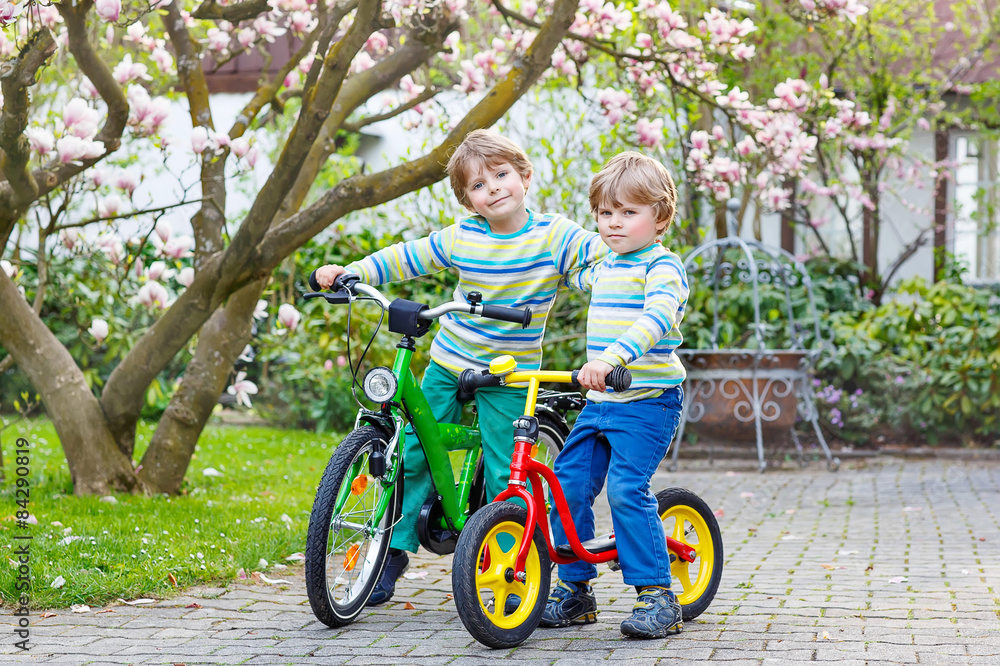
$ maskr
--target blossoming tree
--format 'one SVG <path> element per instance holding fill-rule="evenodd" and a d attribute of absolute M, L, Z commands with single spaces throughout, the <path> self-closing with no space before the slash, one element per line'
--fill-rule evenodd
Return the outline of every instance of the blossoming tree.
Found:
<path fill-rule="evenodd" d="M 262 289 L 272 270 L 304 242 L 353 211 L 381 204 L 440 180 L 449 154 L 471 129 L 493 125 L 537 81 L 582 88 L 604 115 L 633 141 L 655 151 L 672 132 L 664 117 L 689 128 L 672 96 L 703 105 L 739 123 L 741 140 L 714 124 L 692 137 L 686 160 L 695 186 L 722 199 L 741 178 L 755 197 L 779 208 L 786 197 L 775 182 L 802 175 L 814 160 L 814 144 L 802 124 L 800 98 L 816 113 L 852 114 L 851 102 L 836 100 L 824 82 L 792 83 L 759 101 L 719 79 L 725 68 L 755 56 L 745 38 L 756 29 L 751 21 L 715 9 L 687 17 L 663 1 L 609 3 L 573 0 L 467 3 L 463 0 L 203 0 L 156 0 L 122 5 L 121 0 L 82 0 L 45 6 L 0 0 L 3 113 L 0 117 L 0 246 L 8 257 L 0 276 L 0 342 L 8 355 L 0 364 L 17 364 L 40 394 L 60 436 L 77 494 L 123 490 L 176 491 L 182 481 L 199 434 L 230 379 L 233 363 L 244 349 Z M 77 252 L 116 271 L 118 293 L 140 311 L 146 322 L 96 396 L 88 385 L 84 371 L 39 315 L 48 297 L 48 261 L 59 252 Z M 441 127 L 440 138 L 425 154 L 371 174 L 360 169 L 341 175 L 331 187 L 306 199 L 337 138 L 386 119 Z M 136 150 L 162 150 L 173 96 L 188 105 L 190 133 L 179 139 L 199 173 L 198 186 L 167 206 L 139 208 L 131 197 L 148 165 L 134 165 Z M 261 75 L 260 85 L 229 128 L 218 127 L 210 105 L 205 72 L 250 49 L 267 54 L 274 39 L 292 32 L 296 49 L 287 62 Z M 194 353 L 141 461 L 133 461 L 136 427 L 144 396 L 159 372 L 189 345 Z M 267 119 L 290 115 L 272 171 L 239 220 L 225 219 L 234 176 L 254 168 Z M 101 345 L 122 336 L 97 309 L 80 331 Z M 161 215 L 168 207 L 195 204 L 190 236 L 177 234 Z M 854 0 L 820 0 L 831 20 L 855 20 L 865 9 Z M 443 91 L 458 90 L 473 102 L 462 115 L 437 101 Z M 737 153 L 756 156 L 751 168 L 712 149 L 729 141 Z M 240 376 L 228 389 L 244 405 L 256 387 Z M 137 221 L 142 230 L 128 238 L 109 232 L 123 217 Z M 283 325 L 294 330 L 299 316 L 290 305 L 278 314 Z M 21 241 L 29 235 L 36 239 L 32 254 Z"/>

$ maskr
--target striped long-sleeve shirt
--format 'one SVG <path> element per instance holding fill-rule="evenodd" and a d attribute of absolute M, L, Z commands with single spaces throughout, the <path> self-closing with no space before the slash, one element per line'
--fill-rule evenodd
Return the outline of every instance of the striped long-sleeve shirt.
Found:
<path fill-rule="evenodd" d="M 511 354 L 523 370 L 540 369 L 542 355 L 541 343 L 550 309 L 559 286 L 565 284 L 583 289 L 583 270 L 600 261 L 610 252 L 597 233 L 587 231 L 563 216 L 529 212 L 529 219 L 521 231 L 506 235 L 493 234 L 484 218 L 474 216 L 435 232 L 424 238 L 393 245 L 347 266 L 347 271 L 358 274 L 367 284 L 378 285 L 434 273 L 449 268 L 458 268 L 459 282 L 454 295 L 456 300 L 465 300 L 468 292 L 481 291 L 485 303 L 532 310 L 532 320 L 526 329 L 515 323 L 486 319 L 463 313 L 450 313 L 439 319 L 441 326 L 431 345 L 431 359 L 457 374 L 467 368 L 484 369 L 496 355 Z"/>
<path fill-rule="evenodd" d="M 626 365 L 633 376 L 630 390 L 621 393 L 588 391 L 587 398 L 596 402 L 607 401 L 627 402 L 659 395 L 664 389 L 681 385 L 686 375 L 684 367 L 674 351 L 683 340 L 679 327 L 687 301 L 689 290 L 682 259 L 655 242 L 648 248 L 625 255 L 611 254 L 602 262 L 585 271 L 582 277 L 585 288 L 590 286 L 592 293 L 587 326 L 587 360 L 601 360 L 613 366 Z"/>

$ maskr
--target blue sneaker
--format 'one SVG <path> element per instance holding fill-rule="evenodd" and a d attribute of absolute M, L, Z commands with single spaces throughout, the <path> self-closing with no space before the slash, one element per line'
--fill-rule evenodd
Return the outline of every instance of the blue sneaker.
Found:
<path fill-rule="evenodd" d="M 371 606 L 378 606 L 390 600 L 393 596 L 396 580 L 408 569 L 409 561 L 407 552 L 399 550 L 394 554 L 391 548 L 389 558 L 382 575 L 366 605 Z"/>
<path fill-rule="evenodd" d="M 674 594 L 669 588 L 661 586 L 646 586 L 640 592 L 631 616 L 621 623 L 621 632 L 626 636 L 637 638 L 660 638 L 680 633 L 683 627 L 682 612 L 679 604 Z"/>
<path fill-rule="evenodd" d="M 588 624 L 597 622 L 597 612 L 596 598 L 589 583 L 585 582 L 568 582 L 559 580 L 557 587 L 550 593 L 547 604 L 540 621 L 539 626 L 548 628 L 565 627 L 575 624 Z"/>

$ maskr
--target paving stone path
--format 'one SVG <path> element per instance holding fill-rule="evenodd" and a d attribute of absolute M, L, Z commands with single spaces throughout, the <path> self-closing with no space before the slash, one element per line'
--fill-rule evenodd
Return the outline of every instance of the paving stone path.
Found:
<path fill-rule="evenodd" d="M 710 609 L 675 638 L 647 641 L 623 639 L 618 626 L 630 611 L 635 592 L 604 566 L 594 585 L 601 611 L 597 625 L 559 630 L 539 630 L 519 648 L 492 651 L 476 643 L 465 630 L 450 599 L 450 557 L 419 555 L 410 570 L 428 572 L 425 578 L 400 581 L 393 603 L 364 615 L 350 627 L 332 630 L 315 621 L 306 599 L 300 570 L 281 572 L 291 586 L 234 585 L 226 589 L 197 589 L 150 607 L 113 606 L 114 613 L 75 614 L 63 609 L 48 619 L 32 616 L 32 651 L 16 655 L 7 615 L 0 663 L 121 664 L 361 664 L 475 665 L 500 660 L 508 664 L 668 663 L 787 664 L 832 660 L 844 664 L 1000 664 L 1000 462 L 881 460 L 875 463 L 848 463 L 836 474 L 816 465 L 804 470 L 775 470 L 763 474 L 722 464 L 712 468 L 690 464 L 679 474 L 658 473 L 653 488 L 682 485 L 700 493 L 713 508 L 724 510 L 720 521 L 725 543 L 725 571 L 719 593 Z M 598 499 L 598 529 L 611 525 L 605 499 Z"/>

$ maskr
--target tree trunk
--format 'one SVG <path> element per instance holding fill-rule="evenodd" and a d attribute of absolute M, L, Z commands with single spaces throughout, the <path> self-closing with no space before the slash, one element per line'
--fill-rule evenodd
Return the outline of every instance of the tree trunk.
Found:
<path fill-rule="evenodd" d="M 106 494 L 113 490 L 134 492 L 145 488 L 132 469 L 131 460 L 118 449 L 97 399 L 87 385 L 84 375 L 66 349 L 45 325 L 20 294 L 12 281 L 0 270 L 0 341 L 39 393 L 58 434 L 67 461 L 76 494 Z"/>
<path fill-rule="evenodd" d="M 143 458 L 139 470 L 139 476 L 158 492 L 175 493 L 179 490 L 199 437 L 226 384 L 236 359 L 250 338 L 252 315 L 265 283 L 260 279 L 247 285 L 234 294 L 223 308 L 218 309 L 201 329 L 194 358 L 189 362 L 180 385 L 163 414 L 152 441 Z"/>

